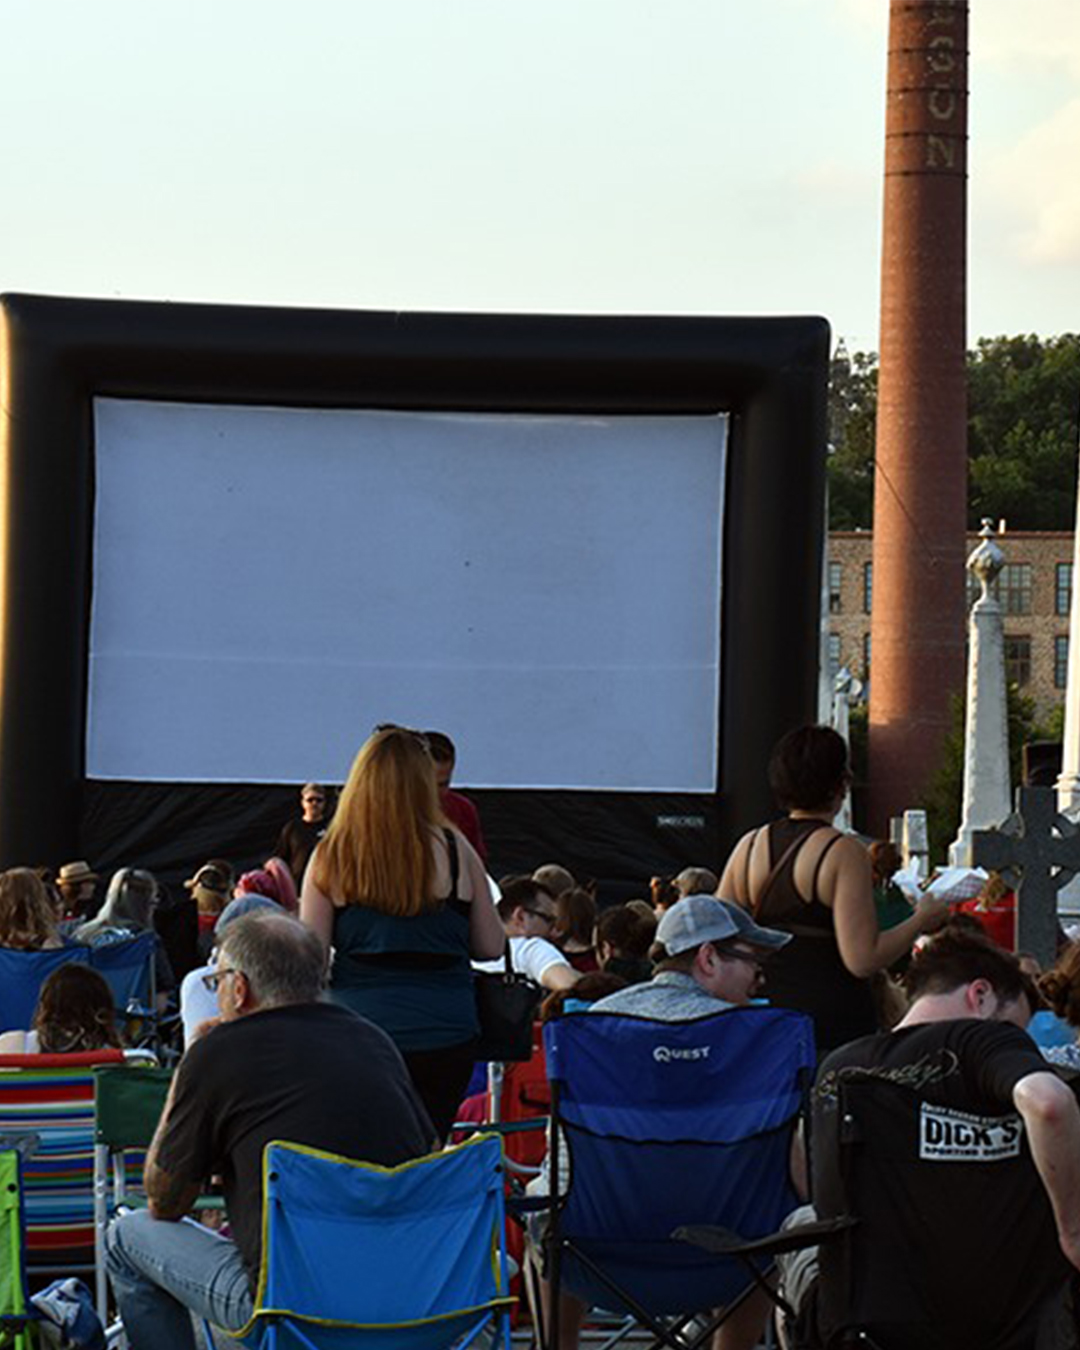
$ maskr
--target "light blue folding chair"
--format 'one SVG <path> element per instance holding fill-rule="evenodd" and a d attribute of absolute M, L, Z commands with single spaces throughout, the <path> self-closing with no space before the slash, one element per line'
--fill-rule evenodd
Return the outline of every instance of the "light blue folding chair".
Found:
<path fill-rule="evenodd" d="M 283 1142 L 271 1142 L 264 1152 L 264 1239 L 255 1311 L 249 1325 L 236 1334 L 258 1350 L 442 1350 L 467 1346 L 488 1329 L 510 1350 L 509 1311 L 512 1304 L 505 1267 L 502 1145 L 497 1136 L 483 1135 L 454 1148 L 389 1169 Z"/>

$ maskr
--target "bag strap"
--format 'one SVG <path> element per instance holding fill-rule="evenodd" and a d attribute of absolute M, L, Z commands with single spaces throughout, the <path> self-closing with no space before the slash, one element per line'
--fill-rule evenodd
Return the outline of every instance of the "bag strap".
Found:
<path fill-rule="evenodd" d="M 827 822 L 819 821 L 809 830 L 796 836 L 784 851 L 770 871 L 756 899 L 751 904 L 751 911 L 756 921 L 770 891 L 787 863 L 795 858 L 803 846 L 818 829 L 825 826 Z"/>
<path fill-rule="evenodd" d="M 446 900 L 448 904 L 458 900 L 459 864 L 459 855 L 453 831 L 445 827 L 443 831 L 447 849 L 450 874 L 450 893 Z"/>

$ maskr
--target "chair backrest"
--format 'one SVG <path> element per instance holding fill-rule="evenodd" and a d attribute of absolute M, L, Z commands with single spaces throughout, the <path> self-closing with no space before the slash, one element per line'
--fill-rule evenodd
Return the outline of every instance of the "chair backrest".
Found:
<path fill-rule="evenodd" d="M 144 1009 L 153 1011 L 155 954 L 158 941 L 156 934 L 149 931 L 122 940 L 103 944 L 89 948 L 89 964 L 105 978 L 112 991 L 117 1011 L 123 1013 L 132 1002 Z"/>
<path fill-rule="evenodd" d="M 281 1322 L 301 1326 L 307 1343 L 316 1346 L 420 1347 L 447 1346 L 511 1305 L 499 1256 L 503 1224 L 503 1176 L 500 1140 L 489 1135 L 389 1170 L 284 1142 L 269 1143 L 264 1154 L 264 1246 L 253 1327 L 264 1331 Z"/>
<path fill-rule="evenodd" d="M 118 1203 L 142 1196 L 141 1179 L 145 1153 L 152 1139 L 163 1110 L 172 1076 L 171 1070 L 146 1066 L 133 1073 L 128 1066 L 99 1067 L 95 1073 L 94 1120 L 95 1157 L 93 1178 L 96 1276 L 95 1287 L 97 1308 L 103 1323 L 107 1320 L 108 1304 L 104 1246 L 106 1230 Z"/>
<path fill-rule="evenodd" d="M 42 983 L 59 967 L 73 962 L 87 964 L 89 960 L 88 948 L 73 945 L 61 948 L 42 951 L 25 951 L 9 948 L 0 948 L 0 1031 L 30 1028 Z"/>
<path fill-rule="evenodd" d="M 823 1218 L 846 1212 L 858 1222 L 846 1235 L 821 1247 L 817 1315 L 822 1333 L 834 1344 L 859 1331 L 889 1350 L 958 1345 L 993 1347 L 1035 1343 L 1034 1330 L 1024 1323 L 1035 1316 L 1039 1301 L 1069 1272 L 1060 1252 L 1050 1205 L 1032 1165 L 1022 1187 L 1024 1215 L 1019 1215 L 1017 1184 L 1006 1179 L 1005 1168 L 1023 1167 L 1023 1124 L 1015 1113 L 990 1120 L 927 1104 L 909 1085 L 858 1069 L 845 1069 L 835 1076 L 837 1135 L 831 1146 L 818 1128 L 814 1140 L 815 1199 Z M 942 1072 L 932 1064 L 924 1072 Z"/>
<path fill-rule="evenodd" d="M 654 1314 L 692 1311 L 723 1305 L 749 1282 L 745 1267 L 670 1238 L 675 1229 L 687 1224 L 717 1224 L 749 1240 L 772 1233 L 797 1202 L 789 1178 L 790 1142 L 815 1058 L 812 1025 L 804 1015 L 787 1010 L 751 1006 L 697 1020 L 674 1023 L 596 1012 L 570 1014 L 548 1024 L 545 1037 L 548 1068 L 552 1083 L 553 1153 L 565 1142 L 570 1152 L 571 1187 L 558 1221 L 560 1234 L 572 1244 L 564 1258 L 563 1279 L 575 1292 L 610 1309 L 611 1297 L 574 1256 L 576 1251 L 598 1264 Z"/>
<path fill-rule="evenodd" d="M 124 1063 L 123 1051 L 111 1050 L 76 1054 L 0 1057 L 0 1131 L 33 1132 L 39 1136 L 39 1147 L 23 1165 L 24 1205 L 28 1258 L 31 1266 L 47 1269 L 90 1269 L 94 1254 L 93 1187 L 94 1147 L 94 1065 Z"/>

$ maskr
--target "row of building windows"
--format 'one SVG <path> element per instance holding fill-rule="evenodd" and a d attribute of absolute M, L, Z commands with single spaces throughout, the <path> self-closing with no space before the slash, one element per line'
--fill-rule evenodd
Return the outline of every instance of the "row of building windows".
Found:
<path fill-rule="evenodd" d="M 1007 681 L 1022 687 L 1030 685 L 1032 674 L 1032 638 L 1028 635 L 1007 635 L 1004 639 L 1004 654 Z M 1054 649 L 1054 667 L 1053 680 L 1055 689 L 1065 690 L 1067 683 L 1068 651 L 1069 635 L 1055 635 L 1053 639 Z M 835 678 L 840 667 L 841 655 L 841 639 L 839 634 L 830 633 L 828 637 L 828 654 L 830 678 Z M 863 637 L 863 678 L 869 678 L 871 651 L 871 635 L 867 632 Z"/>
<path fill-rule="evenodd" d="M 991 593 L 1002 607 L 1004 613 L 1011 615 L 1026 615 L 1032 613 L 1032 566 L 1028 563 L 1011 563 L 1005 565 L 991 588 Z M 1072 564 L 1061 562 L 1055 566 L 1055 613 L 1059 616 L 1068 616 L 1071 608 Z M 842 563 L 830 562 L 828 566 L 828 607 L 831 614 L 842 613 Z M 873 583 L 873 562 L 864 562 L 863 567 L 863 595 L 862 610 L 864 614 L 872 613 Z M 968 607 L 979 597 L 979 583 L 968 573 Z"/>

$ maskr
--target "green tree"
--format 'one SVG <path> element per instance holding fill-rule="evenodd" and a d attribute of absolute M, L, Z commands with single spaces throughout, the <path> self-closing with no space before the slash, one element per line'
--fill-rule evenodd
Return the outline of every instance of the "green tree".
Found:
<path fill-rule="evenodd" d="M 830 365 L 829 412 L 829 446 L 828 475 L 830 527 L 836 529 L 867 528 L 872 520 L 876 406 L 877 400 L 877 354 L 858 352 L 850 357 L 842 340 L 838 343 Z"/>
<path fill-rule="evenodd" d="M 1004 520 L 1015 530 L 1073 529 L 1076 494 L 1077 421 L 1080 410 L 1080 335 L 1068 334 L 1044 340 L 1034 336 L 982 338 L 967 355 L 969 484 L 968 491 L 968 526 L 976 530 L 983 516 Z M 830 453 L 828 470 L 831 528 L 871 528 L 877 391 L 877 355 L 870 353 L 848 354 L 841 339 L 830 367 Z"/>

